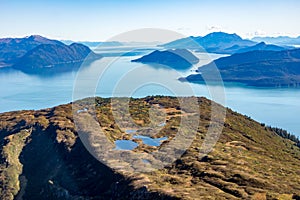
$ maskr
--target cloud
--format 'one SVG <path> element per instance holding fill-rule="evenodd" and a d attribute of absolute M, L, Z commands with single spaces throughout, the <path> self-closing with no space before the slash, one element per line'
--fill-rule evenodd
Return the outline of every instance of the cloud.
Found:
<path fill-rule="evenodd" d="M 257 30 L 254 32 L 254 36 L 265 36 L 266 34 L 266 32 L 262 30 Z"/>
<path fill-rule="evenodd" d="M 267 33 L 264 31 L 259 29 L 253 32 L 249 32 L 245 34 L 246 39 L 247 38 L 260 37 L 267 36 Z"/>
<path fill-rule="evenodd" d="M 223 27 L 222 26 L 218 26 L 214 25 L 215 26 L 207 26 L 207 30 L 212 31 L 210 32 L 217 31 L 222 31 Z"/>

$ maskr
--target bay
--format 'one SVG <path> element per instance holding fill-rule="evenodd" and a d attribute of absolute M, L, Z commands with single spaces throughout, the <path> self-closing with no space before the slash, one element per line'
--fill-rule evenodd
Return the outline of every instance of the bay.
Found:
<path fill-rule="evenodd" d="M 164 66 L 151 64 L 133 63 L 130 61 L 150 51 L 146 49 L 143 53 L 139 50 L 138 52 L 116 57 L 112 55 L 96 61 L 76 71 L 47 76 L 42 76 L 25 73 L 11 69 L 0 69 L 0 112 L 29 109 L 39 109 L 51 107 L 70 102 L 76 99 L 92 96 L 110 97 L 113 96 L 126 96 L 141 97 L 153 95 L 192 96 L 192 95 L 203 96 L 221 103 L 225 106 L 248 116 L 265 124 L 285 129 L 294 134 L 300 137 L 300 128 L 298 120 L 298 113 L 300 113 L 300 90 L 296 88 L 261 88 L 247 87 L 239 84 L 231 83 L 226 83 L 223 87 L 219 85 L 212 85 L 208 87 L 206 85 L 182 82 L 178 81 L 178 77 L 183 77 L 194 72 L 198 66 L 208 63 L 212 60 L 224 55 L 210 54 L 208 55 L 199 53 L 197 54 L 201 61 L 197 66 L 193 66 L 189 69 L 184 71 L 176 70 Z"/>

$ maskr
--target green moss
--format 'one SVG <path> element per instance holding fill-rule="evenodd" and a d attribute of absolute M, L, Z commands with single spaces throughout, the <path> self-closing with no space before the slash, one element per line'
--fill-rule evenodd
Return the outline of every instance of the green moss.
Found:
<path fill-rule="evenodd" d="M 14 197 L 18 192 L 20 190 L 20 186 L 19 177 L 21 175 L 22 171 L 22 165 L 19 160 L 19 156 L 25 144 L 26 138 L 30 135 L 32 130 L 21 130 L 20 132 L 13 135 L 8 136 L 6 139 L 6 144 L 2 149 L 2 158 L 6 161 L 0 165 L 0 177 L 2 177 L 0 181 L 0 195 L 1 199 L 14 199 Z"/>

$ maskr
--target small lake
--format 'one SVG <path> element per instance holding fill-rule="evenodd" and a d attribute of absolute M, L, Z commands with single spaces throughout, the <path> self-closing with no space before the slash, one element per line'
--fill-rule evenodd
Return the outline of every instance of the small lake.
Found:
<path fill-rule="evenodd" d="M 141 139 L 143 143 L 149 146 L 160 146 L 162 142 L 168 139 L 167 137 L 157 138 L 152 138 L 148 136 L 137 135 L 132 137 L 135 139 Z"/>
<path fill-rule="evenodd" d="M 115 150 L 132 150 L 136 148 L 137 146 L 138 148 L 138 144 L 135 142 L 128 140 L 116 140 L 115 142 L 116 148 L 115 146 Z"/>
<path fill-rule="evenodd" d="M 168 139 L 168 137 L 156 138 L 152 138 L 148 136 L 136 135 L 135 136 L 134 134 L 133 139 L 141 139 L 143 144 L 150 146 L 160 146 L 162 142 Z M 115 150 L 132 150 L 139 146 L 138 143 L 135 142 L 131 140 L 116 140 L 115 143 Z"/>
<path fill-rule="evenodd" d="M 207 97 L 211 99 L 211 90 L 220 91 L 225 91 L 225 101 L 224 105 L 233 109 L 254 119 L 272 126 L 280 127 L 300 136 L 300 128 L 298 118 L 300 111 L 300 89 L 290 88 L 260 88 L 246 87 L 236 84 L 225 84 L 224 90 L 219 86 L 211 86 L 210 90 L 204 85 L 179 82 L 177 78 L 193 73 L 198 66 L 194 66 L 187 70 L 177 71 L 157 65 L 144 64 L 140 63 L 132 63 L 131 60 L 138 58 L 142 55 L 150 52 L 152 49 L 145 49 L 119 57 L 112 54 L 107 57 L 96 61 L 81 69 L 79 74 L 75 71 L 58 74 L 50 76 L 42 76 L 26 74 L 12 69 L 0 69 L 0 112 L 28 109 L 38 109 L 52 107 L 57 105 L 71 102 L 73 99 L 73 90 L 82 89 L 81 92 L 75 95 L 75 99 L 96 95 L 101 97 L 122 96 L 144 97 L 150 95 L 160 95 L 187 96 L 194 95 Z M 223 55 L 210 54 L 210 59 L 200 53 L 197 54 L 201 61 L 199 65 L 207 63 L 212 59 L 215 59 Z"/>

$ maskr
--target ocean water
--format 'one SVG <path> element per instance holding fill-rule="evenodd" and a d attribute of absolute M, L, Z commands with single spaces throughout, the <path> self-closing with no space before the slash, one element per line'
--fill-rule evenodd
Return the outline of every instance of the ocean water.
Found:
<path fill-rule="evenodd" d="M 68 103 L 76 99 L 93 96 L 109 97 L 114 96 L 125 96 L 142 97 L 150 95 L 197 96 L 203 96 L 216 101 L 236 111 L 249 116 L 254 119 L 269 125 L 283 128 L 296 135 L 300 136 L 300 129 L 298 115 L 300 112 L 300 89 L 294 88 L 260 88 L 248 87 L 238 84 L 213 85 L 195 84 L 178 81 L 178 78 L 194 73 L 197 67 L 206 63 L 223 55 L 209 54 L 209 55 L 198 53 L 200 60 L 199 64 L 188 69 L 183 70 L 179 69 L 175 70 L 164 66 L 151 64 L 133 63 L 131 60 L 149 52 L 150 50 L 140 51 L 122 56 L 113 54 L 89 64 L 78 71 L 74 71 L 51 75 L 42 75 L 26 74 L 22 72 L 11 69 L 0 69 L 0 112 L 28 109 L 38 109 L 52 107 L 61 104 Z"/>

